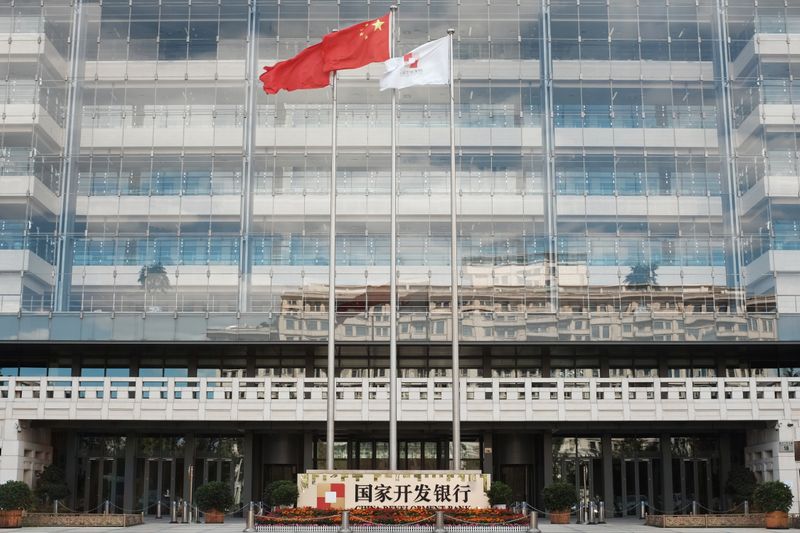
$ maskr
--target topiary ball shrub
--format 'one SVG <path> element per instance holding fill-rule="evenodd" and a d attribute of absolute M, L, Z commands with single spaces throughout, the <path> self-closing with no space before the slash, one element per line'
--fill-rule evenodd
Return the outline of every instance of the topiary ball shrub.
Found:
<path fill-rule="evenodd" d="M 758 510 L 765 513 L 774 512 L 788 512 L 793 502 L 793 495 L 789 486 L 780 481 L 770 481 L 757 485 L 753 493 L 753 501 Z"/>
<path fill-rule="evenodd" d="M 288 480 L 278 480 L 270 483 L 267 487 L 264 493 L 264 500 L 271 506 L 295 506 L 299 495 L 298 489 L 296 483 Z"/>
<path fill-rule="evenodd" d="M 25 483 L 21 481 L 8 481 L 0 486 L 0 509 L 8 511 L 11 510 L 25 510 L 32 509 L 35 504 L 33 494 L 29 486 Z"/>
<path fill-rule="evenodd" d="M 201 486 L 196 490 L 195 497 L 195 502 L 202 512 L 212 511 L 227 512 L 233 505 L 233 496 L 230 488 L 228 484 L 223 482 L 211 482 Z"/>
<path fill-rule="evenodd" d="M 574 485 L 566 482 L 556 482 L 544 488 L 543 493 L 544 504 L 547 510 L 553 512 L 562 512 L 569 511 L 578 499 L 578 495 Z"/>
<path fill-rule="evenodd" d="M 502 481 L 493 481 L 487 493 L 488 498 L 491 505 L 509 505 L 512 503 L 513 491 L 511 487 Z"/>
<path fill-rule="evenodd" d="M 43 469 L 43 471 L 37 474 L 36 487 L 34 491 L 36 497 L 45 503 L 55 500 L 64 500 L 69 494 L 69 490 L 64 470 L 55 464 L 50 464 Z"/>
<path fill-rule="evenodd" d="M 746 500 L 752 500 L 753 493 L 757 485 L 757 481 L 755 476 L 752 471 L 743 466 L 736 466 L 731 469 L 727 479 L 725 489 L 727 494 L 732 498 L 734 503 L 737 504 L 744 502 Z"/>

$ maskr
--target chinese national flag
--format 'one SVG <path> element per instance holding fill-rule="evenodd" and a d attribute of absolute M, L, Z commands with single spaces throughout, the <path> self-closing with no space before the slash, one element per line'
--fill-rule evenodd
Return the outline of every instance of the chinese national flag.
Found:
<path fill-rule="evenodd" d="M 359 68 L 373 62 L 383 62 L 389 59 L 389 13 L 382 17 L 354 25 L 340 31 L 325 35 L 322 42 L 324 49 L 324 70 L 329 71 Z"/>
<path fill-rule="evenodd" d="M 268 94 L 274 94 L 281 90 L 291 91 L 301 89 L 323 88 L 329 85 L 330 79 L 329 71 L 324 68 L 323 43 L 319 43 L 305 49 L 291 59 L 279 62 L 272 66 L 264 68 L 265 72 L 259 78 L 263 85 L 264 91 Z"/>

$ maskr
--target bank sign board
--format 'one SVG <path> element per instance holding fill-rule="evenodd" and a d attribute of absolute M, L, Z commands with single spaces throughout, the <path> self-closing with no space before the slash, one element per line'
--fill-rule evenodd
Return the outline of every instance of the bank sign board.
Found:
<path fill-rule="evenodd" d="M 350 509 L 358 507 L 457 507 L 488 508 L 489 504 L 486 492 L 490 482 L 489 475 L 476 471 L 343 471 L 312 470 L 298 475 L 299 507 L 307 506 L 322 509 Z"/>

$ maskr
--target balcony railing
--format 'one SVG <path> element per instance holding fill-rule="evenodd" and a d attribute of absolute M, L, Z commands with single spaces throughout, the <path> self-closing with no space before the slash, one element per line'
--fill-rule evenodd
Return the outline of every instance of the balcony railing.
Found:
<path fill-rule="evenodd" d="M 5 148 L 0 150 L 0 182 L 3 176 L 33 176 L 37 178 L 53 192 L 58 192 L 61 181 L 61 158 L 57 155 L 42 155 L 34 153 L 27 149 L 19 148 Z M 0 188 L 0 196 L 3 192 Z"/>
<path fill-rule="evenodd" d="M 708 421 L 745 420 L 752 421 L 781 419 L 800 409 L 800 378 L 692 378 L 461 378 L 462 419 L 466 421 L 631 421 L 654 422 L 676 420 Z M 7 418 L 30 419 L 162 420 L 256 420 L 319 421 L 326 419 L 327 384 L 325 378 L 88 378 L 50 377 L 36 378 L 10 377 L 0 379 L 0 407 Z M 452 391 L 450 378 L 399 378 L 398 383 L 398 414 L 402 421 L 447 421 L 452 413 Z M 356 421 L 384 421 L 388 419 L 389 401 L 389 381 L 385 378 L 336 378 L 336 419 Z"/>
<path fill-rule="evenodd" d="M 717 111 L 715 107 L 707 106 L 639 105 L 586 105 L 556 104 L 554 112 L 555 126 L 559 128 L 640 128 L 713 129 L 717 128 Z"/>
<path fill-rule="evenodd" d="M 724 240 L 719 238 L 629 237 L 564 235 L 557 238 L 558 262 L 563 265 L 613 266 L 628 267 L 644 264 L 661 266 L 725 266 L 726 251 Z M 139 237 L 134 236 L 126 238 L 82 237 L 73 240 L 73 264 L 80 266 L 143 265 L 157 263 L 164 265 L 236 265 L 240 263 L 240 238 L 236 236 L 163 236 Z M 482 234 L 459 238 L 459 264 L 467 266 L 496 266 L 542 264 L 545 258 L 545 239 L 534 235 L 526 237 Z M 311 266 L 328 266 L 328 235 L 287 234 L 249 235 L 252 265 Z M 337 266 L 364 266 L 387 265 L 389 257 L 389 236 L 385 234 L 337 234 Z M 398 235 L 398 264 L 408 266 L 446 266 L 450 264 L 449 235 L 407 234 Z M 7 238 L 15 241 L 23 238 L 11 233 Z"/>
<path fill-rule="evenodd" d="M 42 258 L 49 263 L 54 265 L 57 245 L 57 238 L 51 234 L 43 234 L 30 230 L 27 222 L 21 221 L 10 221 L 0 219 L 0 251 L 11 250 L 27 250 Z"/>
<path fill-rule="evenodd" d="M 463 128 L 504 128 L 539 127 L 541 123 L 541 109 L 534 105 L 512 104 L 460 104 L 456 106 L 456 126 Z M 327 104 L 286 104 L 282 106 L 266 105 L 258 107 L 258 126 L 263 127 L 321 127 L 330 125 L 331 107 Z M 387 127 L 390 122 L 390 106 L 385 104 L 344 104 L 337 106 L 339 127 L 356 126 Z M 401 127 L 449 127 L 449 106 L 442 104 L 400 104 L 398 108 L 398 122 Z"/>

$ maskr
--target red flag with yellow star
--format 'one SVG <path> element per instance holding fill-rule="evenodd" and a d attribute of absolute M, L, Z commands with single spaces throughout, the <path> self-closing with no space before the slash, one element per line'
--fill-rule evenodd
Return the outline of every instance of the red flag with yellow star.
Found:
<path fill-rule="evenodd" d="M 373 62 L 383 62 L 389 59 L 389 13 L 379 18 L 356 24 L 340 31 L 328 34 L 323 37 L 324 70 L 329 71 L 359 68 Z"/>

